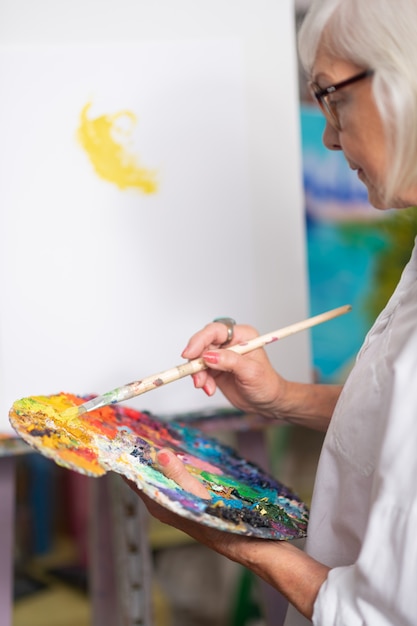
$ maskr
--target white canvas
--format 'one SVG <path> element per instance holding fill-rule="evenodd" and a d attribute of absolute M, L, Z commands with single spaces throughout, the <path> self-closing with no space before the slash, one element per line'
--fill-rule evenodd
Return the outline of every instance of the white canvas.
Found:
<path fill-rule="evenodd" d="M 50 41 L 18 43 L 8 41 L 0 47 L 0 75 L 3 89 L 0 101 L 0 196 L 1 222 L 0 279 L 2 302 L 0 317 L 0 431 L 9 431 L 7 413 L 13 401 L 19 397 L 68 391 L 81 394 L 99 393 L 181 363 L 180 353 L 191 333 L 218 315 L 230 315 L 257 326 L 262 333 L 305 317 L 305 283 L 296 118 L 292 109 L 287 118 L 269 88 L 277 79 L 260 67 L 253 81 L 246 34 L 231 31 L 227 36 L 149 37 L 129 43 L 101 41 L 56 44 Z M 133 131 L 125 150 L 156 175 L 157 191 L 148 195 L 137 189 L 123 189 L 98 175 L 77 137 L 81 111 L 88 102 L 91 118 L 130 110 L 138 123 L 130 127 L 127 118 L 118 120 Z M 220 395 L 212 400 L 193 390 L 190 380 L 183 380 L 129 402 L 140 409 L 169 414 L 226 404 Z M 301 377 L 309 376 L 307 337 L 282 347 L 278 357 L 291 374 L 290 360 Z M 284 137 L 292 126 L 293 147 L 280 146 L 285 171 L 281 170 L 264 133 L 264 121 L 253 114 L 256 107 L 270 117 L 271 142 L 280 126 Z M 286 99 L 295 105 L 295 85 L 293 93 L 286 91 Z M 286 206 L 283 214 L 276 200 L 281 197 Z"/>

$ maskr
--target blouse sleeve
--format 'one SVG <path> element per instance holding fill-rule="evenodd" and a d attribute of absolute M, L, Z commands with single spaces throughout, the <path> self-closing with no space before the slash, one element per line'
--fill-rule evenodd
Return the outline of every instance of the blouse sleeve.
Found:
<path fill-rule="evenodd" d="M 417 331 L 415 331 L 398 358 L 394 368 L 393 379 L 392 400 L 374 478 L 373 501 L 367 529 L 361 551 L 356 563 L 350 566 L 333 568 L 330 572 L 317 597 L 314 608 L 313 625 L 319 626 L 415 626 L 417 622 Z"/>

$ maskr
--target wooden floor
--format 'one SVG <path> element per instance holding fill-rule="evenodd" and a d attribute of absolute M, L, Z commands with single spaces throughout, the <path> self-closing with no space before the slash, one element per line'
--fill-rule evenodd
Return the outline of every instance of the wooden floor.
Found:
<path fill-rule="evenodd" d="M 15 580 L 15 592 L 19 597 L 14 601 L 13 626 L 91 626 L 91 613 L 89 595 L 75 585 L 67 584 L 50 573 L 51 568 L 64 567 L 73 563 L 75 551 L 72 542 L 67 538 L 57 538 L 54 542 L 53 548 L 48 554 L 26 560 L 16 569 Z M 33 585 L 33 589 L 31 593 L 31 585 Z M 36 589 L 38 583 L 40 588 Z"/>
<path fill-rule="evenodd" d="M 15 588 L 18 595 L 20 590 L 23 595 L 15 600 L 13 612 L 13 626 L 92 626 L 92 614 L 90 598 L 87 589 L 87 572 L 81 567 L 74 566 L 75 551 L 73 543 L 67 537 L 55 539 L 52 551 L 45 555 L 32 558 L 23 566 L 16 571 L 16 583 Z M 169 626 L 169 611 L 167 603 L 155 580 L 153 595 L 154 619 L 154 626 Z M 67 571 L 80 574 L 65 577 Z"/>
<path fill-rule="evenodd" d="M 56 584 L 46 590 L 37 592 L 29 597 L 19 601 L 15 605 L 13 619 L 13 626 L 91 626 L 91 621 L 90 606 L 88 597 L 63 585 Z"/>
<path fill-rule="evenodd" d="M 49 583 L 46 588 L 35 592 L 28 596 L 15 602 L 13 614 L 13 626 L 91 626 L 92 622 L 91 605 L 88 594 L 73 588 L 69 585 L 56 580 L 49 579 Z M 169 626 L 169 610 L 162 594 L 155 589 L 153 602 L 154 608 L 154 626 Z"/>

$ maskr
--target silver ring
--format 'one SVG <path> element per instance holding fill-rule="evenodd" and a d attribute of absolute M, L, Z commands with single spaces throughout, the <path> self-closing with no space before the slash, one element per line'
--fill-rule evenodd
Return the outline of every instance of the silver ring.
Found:
<path fill-rule="evenodd" d="M 221 323 L 225 325 L 227 329 L 227 336 L 226 341 L 221 344 L 220 347 L 223 347 L 227 345 L 232 341 L 234 333 L 234 326 L 236 323 L 234 319 L 229 317 L 221 317 L 213 319 L 215 320 L 212 321 L 215 322 Z"/>

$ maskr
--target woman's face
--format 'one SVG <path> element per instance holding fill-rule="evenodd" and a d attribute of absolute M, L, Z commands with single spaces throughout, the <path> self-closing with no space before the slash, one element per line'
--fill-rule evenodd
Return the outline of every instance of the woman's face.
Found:
<path fill-rule="evenodd" d="M 337 130 L 327 121 L 322 141 L 329 150 L 342 150 L 351 169 L 356 170 L 359 178 L 367 186 L 369 201 L 375 207 L 381 209 L 389 208 L 383 198 L 384 183 L 388 166 L 387 149 L 383 126 L 372 93 L 372 78 L 368 77 L 345 87 L 337 91 L 331 96 L 333 105 L 337 107 L 340 122 L 341 130 Z M 323 88 L 330 86 L 354 76 L 366 69 L 332 56 L 320 45 L 318 51 L 313 69 L 313 81 Z M 410 202 L 398 199 L 395 203 L 396 207 L 409 206 Z"/>

